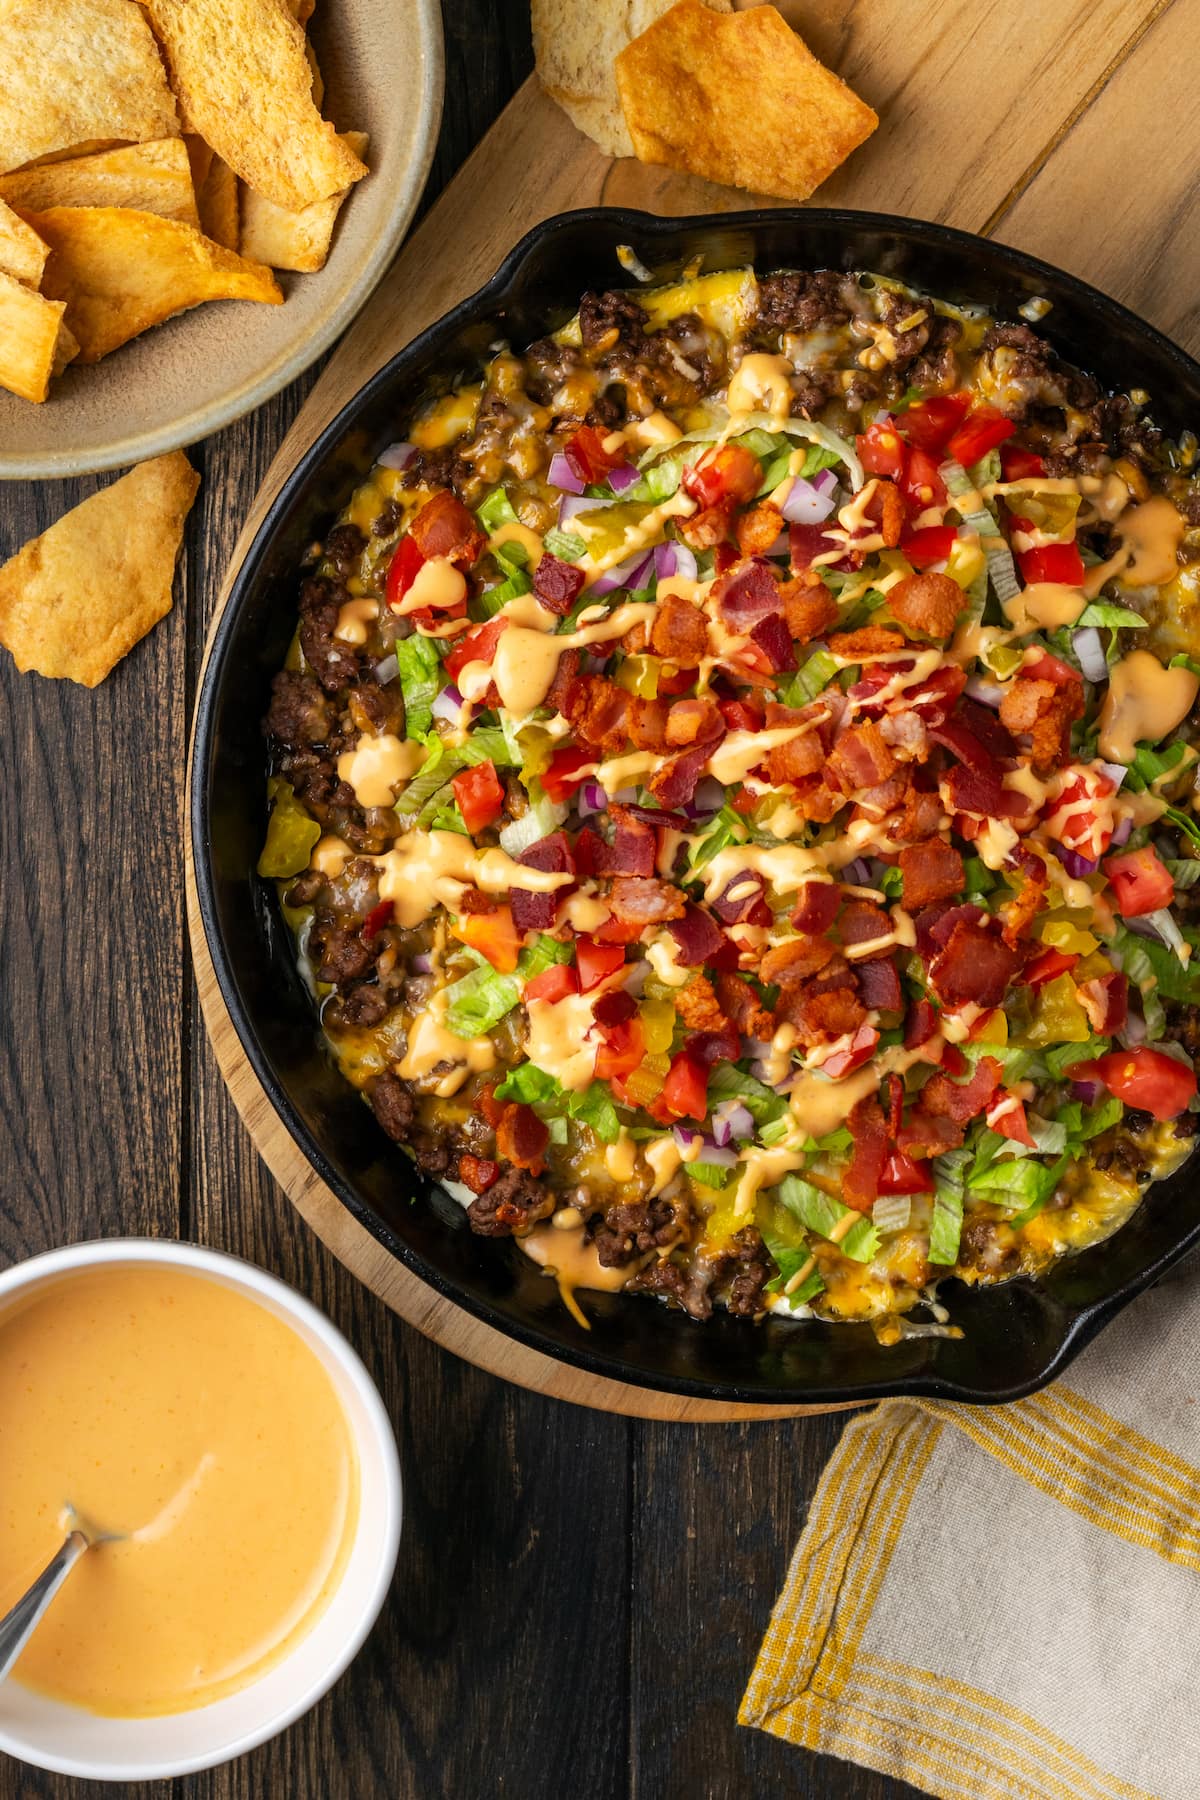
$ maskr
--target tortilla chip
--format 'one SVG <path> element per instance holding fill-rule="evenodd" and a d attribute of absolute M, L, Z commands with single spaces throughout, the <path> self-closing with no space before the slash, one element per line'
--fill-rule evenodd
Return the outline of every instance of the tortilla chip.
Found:
<path fill-rule="evenodd" d="M 322 106 L 325 94 L 325 85 L 311 40 L 305 40 L 305 52 L 311 73 L 311 96 L 314 104 L 319 110 Z"/>
<path fill-rule="evenodd" d="M 632 157 L 634 151 L 617 90 L 614 66 L 618 52 L 669 8 L 673 0 L 626 0 L 623 5 L 597 4 L 597 0 L 532 0 L 533 41 L 538 74 L 545 91 L 565 110 L 574 123 L 612 157 Z M 729 12 L 732 0 L 706 0 L 713 11 Z"/>
<path fill-rule="evenodd" d="M 134 142 L 178 135 L 175 103 L 151 32 L 137 0 L 3 0 L 0 17 L 0 173 L 74 146 Z"/>
<path fill-rule="evenodd" d="M 78 356 L 80 348 L 79 342 L 63 318 L 60 322 L 53 360 L 52 373 L 55 377 L 61 374 L 67 365 Z"/>
<path fill-rule="evenodd" d="M 243 186 L 241 200 L 241 249 L 243 254 L 272 268 L 303 272 L 315 272 L 323 267 L 327 258 L 338 212 L 349 190 L 315 203 L 299 212 L 286 211 L 250 189 Z M 347 132 L 344 139 L 357 157 L 365 156 L 368 141 L 366 133 Z"/>
<path fill-rule="evenodd" d="M 27 221 L 52 247 L 42 284 L 47 297 L 67 302 L 66 321 L 80 343 L 79 362 L 94 363 L 135 336 L 179 312 L 212 299 L 245 299 L 281 305 L 283 296 L 269 270 L 212 243 L 191 226 L 144 212 L 113 208 L 56 208 L 26 215 Z"/>
<path fill-rule="evenodd" d="M 0 271 L 36 289 L 40 284 L 45 263 L 49 253 L 48 247 L 37 235 L 6 203 L 0 185 Z"/>
<path fill-rule="evenodd" d="M 315 9 L 315 0 L 284 0 L 287 9 L 299 25 L 304 26 L 312 15 Z"/>
<path fill-rule="evenodd" d="M 200 483 L 183 452 L 177 451 L 143 463 L 66 514 L 40 536 L 28 542 L 0 571 L 0 641 L 12 654 L 19 669 L 95 687 L 125 654 L 171 609 L 173 576 L 187 516 Z"/>
<path fill-rule="evenodd" d="M 615 63 L 618 87 L 637 155 L 643 162 L 666 164 L 715 181 L 793 200 L 806 199 L 878 125 L 877 115 L 813 56 L 771 5 L 760 6 L 724 17 L 715 16 L 698 0 L 682 0 L 623 51 Z"/>
<path fill-rule="evenodd" d="M 65 161 L 58 161 L 0 176 L 0 199 L 26 210 L 41 211 L 60 206 L 83 207 L 115 206 L 153 213 L 198 227 L 199 221 L 188 152 L 183 139 L 172 137 Z"/>
<path fill-rule="evenodd" d="M 278 0 L 145 0 L 188 118 L 210 146 L 250 187 L 295 212 L 343 190 L 366 174 L 365 167 L 346 147 L 331 124 L 323 120 L 311 97 L 312 76 L 305 52 L 305 35 Z"/>
<path fill-rule="evenodd" d="M 239 213 L 238 178 L 230 167 L 219 157 L 213 154 L 204 183 L 195 191 L 202 231 L 210 240 L 231 251 L 239 251 Z"/>
<path fill-rule="evenodd" d="M 40 403 L 46 400 L 54 366 L 60 326 L 65 310 L 63 304 L 51 301 L 8 274 L 0 273 L 0 386 L 29 401 Z"/>

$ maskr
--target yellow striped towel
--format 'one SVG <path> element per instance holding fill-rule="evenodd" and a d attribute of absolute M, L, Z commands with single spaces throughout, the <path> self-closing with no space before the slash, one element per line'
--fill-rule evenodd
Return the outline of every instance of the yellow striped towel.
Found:
<path fill-rule="evenodd" d="M 994 1409 L 893 1400 L 852 1419 L 822 1477 L 739 1712 L 739 1721 L 896 1777 L 945 1800 L 1198 1800 L 1200 1789 L 1200 1285 L 1194 1261 L 1131 1306 L 1074 1364 L 1065 1380 L 1028 1400 Z"/>

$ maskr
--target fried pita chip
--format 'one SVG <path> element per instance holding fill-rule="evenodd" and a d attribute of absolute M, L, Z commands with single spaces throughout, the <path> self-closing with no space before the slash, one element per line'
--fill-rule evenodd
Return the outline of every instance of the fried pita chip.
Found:
<path fill-rule="evenodd" d="M 240 248 L 238 178 L 228 164 L 214 154 L 203 183 L 196 191 L 196 200 L 199 211 L 201 229 L 208 238 L 228 250 L 237 252 Z"/>
<path fill-rule="evenodd" d="M 184 310 L 210 300 L 239 298 L 281 305 L 283 296 L 270 271 L 217 245 L 186 224 L 147 213 L 115 208 L 57 208 L 26 215 L 27 220 L 52 248 L 42 284 L 46 296 L 67 304 L 66 321 L 80 343 L 79 362 L 93 363 L 147 329 Z"/>
<path fill-rule="evenodd" d="M 626 0 L 621 6 L 597 4 L 597 0 L 532 0 L 533 41 L 538 74 L 545 91 L 565 110 L 574 123 L 612 157 L 632 157 L 634 151 L 617 90 L 614 66 L 618 53 L 668 9 L 673 0 Z M 706 0 L 713 11 L 729 12 L 732 0 Z"/>
<path fill-rule="evenodd" d="M 115 206 L 153 213 L 199 227 L 199 219 L 188 152 L 183 138 L 173 137 L 73 159 L 54 162 L 0 176 L 0 199 L 26 210 L 41 211 L 60 206 L 85 207 Z"/>
<path fill-rule="evenodd" d="M 314 104 L 319 110 L 323 105 L 325 90 L 325 86 L 312 42 L 306 39 L 305 48 L 306 58 L 310 67 L 312 83 L 311 90 L 311 96 Z"/>
<path fill-rule="evenodd" d="M 40 284 L 45 263 L 49 253 L 48 247 L 26 223 L 6 203 L 0 186 L 0 271 L 36 289 Z"/>
<path fill-rule="evenodd" d="M 878 125 L 877 115 L 811 53 L 770 4 L 722 17 L 714 15 L 698 0 L 682 0 L 623 51 L 615 63 L 619 91 L 637 155 L 644 162 L 666 164 L 711 180 L 800 201 L 812 193 Z"/>
<path fill-rule="evenodd" d="M 29 401 L 40 403 L 46 401 L 51 376 L 55 371 L 55 354 L 65 309 L 62 303 L 49 300 L 10 275 L 0 273 L 0 386 Z"/>
<path fill-rule="evenodd" d="M 295 211 L 343 190 L 367 173 L 364 166 L 346 147 L 331 124 L 323 120 L 311 97 L 312 73 L 306 56 L 304 33 L 277 0 L 145 0 L 187 118 L 210 145 L 252 189 Z"/>
<path fill-rule="evenodd" d="M 315 272 L 323 267 L 327 258 L 338 211 L 350 190 L 317 202 L 300 212 L 286 211 L 248 188 L 243 187 L 241 199 L 241 249 L 243 254 L 272 268 L 303 272 Z M 368 141 L 366 133 L 350 132 L 343 134 L 354 154 L 361 158 L 365 156 Z"/>
<path fill-rule="evenodd" d="M 55 348 L 52 371 L 53 376 L 59 376 L 68 364 L 78 356 L 80 347 L 79 342 L 71 331 L 64 319 L 60 319 L 58 336 Z"/>
<path fill-rule="evenodd" d="M 179 134 L 176 106 L 151 32 L 137 0 L 2 0 L 0 20 L 0 173 L 63 150 L 156 139 Z"/>
<path fill-rule="evenodd" d="M 12 654 L 19 669 L 95 687 L 171 607 L 173 576 L 185 523 L 200 481 L 181 451 L 141 464 L 63 516 L 43 534 L 27 543 L 0 571 L 0 641 Z"/>

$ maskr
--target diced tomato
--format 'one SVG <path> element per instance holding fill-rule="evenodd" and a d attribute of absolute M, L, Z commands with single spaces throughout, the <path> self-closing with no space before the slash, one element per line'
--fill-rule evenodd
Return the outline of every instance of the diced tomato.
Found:
<path fill-rule="evenodd" d="M 862 1025 L 856 1031 L 849 1045 L 833 1054 L 821 1065 L 823 1073 L 833 1079 L 840 1079 L 865 1063 L 873 1054 L 881 1034 L 873 1027 Z"/>
<path fill-rule="evenodd" d="M 1069 1079 L 1085 1079 L 1093 1075 L 1105 1084 L 1111 1093 L 1128 1106 L 1144 1111 L 1161 1121 L 1174 1119 L 1187 1109 L 1197 1092 L 1197 1072 L 1173 1057 L 1147 1046 L 1141 1046 L 1132 1050 L 1111 1052 L 1091 1062 L 1074 1065 L 1065 1071 Z"/>
<path fill-rule="evenodd" d="M 538 1000 L 553 1003 L 580 991 L 579 978 L 574 967 L 568 964 L 555 964 L 544 970 L 527 983 L 524 992 L 524 1000 Z"/>
<path fill-rule="evenodd" d="M 933 526 L 914 531 L 901 538 L 900 549 L 915 569 L 924 569 L 949 558 L 957 536 L 954 526 Z"/>
<path fill-rule="evenodd" d="M 1003 478 L 1007 482 L 1021 481 L 1045 474 L 1046 470 L 1042 457 L 1014 443 L 1006 442 L 1000 447 L 1000 459 Z"/>
<path fill-rule="evenodd" d="M 966 1073 L 969 1066 L 967 1059 L 957 1044 L 946 1042 L 944 1046 L 941 1060 L 944 1071 L 953 1077 L 959 1077 Z"/>
<path fill-rule="evenodd" d="M 491 912 L 463 914 L 454 930 L 455 936 L 485 957 L 499 972 L 507 974 L 515 971 L 521 946 L 521 938 L 515 927 L 510 906 L 502 906 Z"/>
<path fill-rule="evenodd" d="M 589 937 L 581 935 L 576 940 L 576 956 L 580 992 L 588 993 L 624 964 L 624 948 L 620 945 L 599 944 Z"/>
<path fill-rule="evenodd" d="M 1058 686 L 1068 685 L 1072 682 L 1082 682 L 1083 677 L 1080 672 L 1067 663 L 1044 650 L 1034 660 L 1024 663 L 1019 675 L 1033 679 L 1048 681 Z"/>
<path fill-rule="evenodd" d="M 1064 952 L 1054 948 L 1046 948 L 1028 964 L 1019 978 L 1026 985 L 1036 988 L 1070 971 L 1081 960 L 1078 954 Z"/>
<path fill-rule="evenodd" d="M 905 459 L 905 446 L 893 424 L 876 420 L 866 432 L 856 436 L 856 449 L 865 470 L 871 475 L 895 478 L 903 471 Z"/>
<path fill-rule="evenodd" d="M 1017 552 L 1017 558 L 1023 580 L 1028 584 L 1047 582 L 1073 586 L 1082 585 L 1085 572 L 1081 555 L 1075 540 L 1062 543 L 1054 543 Z"/>
<path fill-rule="evenodd" d="M 938 470 L 939 466 L 937 458 L 919 447 L 913 447 L 908 451 L 903 472 L 896 481 L 912 511 L 918 513 L 929 507 L 945 505 L 948 495 Z"/>
<path fill-rule="evenodd" d="M 696 667 L 678 669 L 673 673 L 668 673 L 660 669 L 658 684 L 658 695 L 665 697 L 673 697 L 686 693 L 696 683 L 698 671 Z"/>
<path fill-rule="evenodd" d="M 460 639 L 445 660 L 445 671 L 453 682 L 466 665 L 471 662 L 491 663 L 494 657 L 497 644 L 508 622 L 502 614 L 484 623 L 475 627 Z"/>
<path fill-rule="evenodd" d="M 474 835 L 493 823 L 503 810 L 505 791 L 493 763 L 487 760 L 461 771 L 452 778 L 452 787 L 469 834 Z"/>
<path fill-rule="evenodd" d="M 931 453 L 943 452 L 947 442 L 962 420 L 970 404 L 971 396 L 969 391 L 963 390 L 950 395 L 933 396 L 910 407 L 897 422 L 897 427 L 909 443 Z"/>
<path fill-rule="evenodd" d="M 592 932 L 594 943 L 608 945 L 625 945 L 639 941 L 645 926 L 635 921 L 622 921 L 613 916 Z"/>
<path fill-rule="evenodd" d="M 360 935 L 364 941 L 369 942 L 386 926 L 391 923 L 394 916 L 395 904 L 391 899 L 379 902 L 367 915 L 360 930 Z"/>
<path fill-rule="evenodd" d="M 696 464 L 683 472 L 684 492 L 706 509 L 727 501 L 743 504 L 754 497 L 762 481 L 762 463 L 742 445 L 728 444 L 706 451 Z"/>
<path fill-rule="evenodd" d="M 750 703 L 739 700 L 726 700 L 719 702 L 720 712 L 730 730 L 756 731 L 762 728 L 764 722 L 763 715 Z"/>
<path fill-rule="evenodd" d="M 730 802 L 732 809 L 740 815 L 745 816 L 753 812 L 758 803 L 761 796 L 742 785 L 738 790 Z"/>
<path fill-rule="evenodd" d="M 974 408 L 950 438 L 946 447 L 946 456 L 960 463 L 964 469 L 969 468 L 991 450 L 998 447 L 1015 433 L 1014 423 L 995 408 L 982 402 Z"/>
<path fill-rule="evenodd" d="M 1085 765 L 1065 778 L 1058 800 L 1042 815 L 1048 831 L 1063 844 L 1092 861 L 1098 860 L 1109 848 L 1112 834 L 1112 817 L 1097 804 L 1115 792 L 1116 784 L 1100 769 Z"/>
<path fill-rule="evenodd" d="M 998 1134 L 1034 1150 L 1036 1146 L 1029 1129 L 1024 1105 L 1022 1100 L 1002 1089 L 985 1114 L 987 1125 Z"/>
<path fill-rule="evenodd" d="M 400 604 L 426 559 L 412 537 L 407 535 L 400 540 L 392 557 L 387 574 L 385 592 L 387 605 L 393 609 Z"/>
<path fill-rule="evenodd" d="M 619 445 L 611 452 L 605 448 L 604 437 L 594 426 L 582 425 L 564 445 L 564 454 L 568 464 L 579 479 L 588 485 L 600 483 L 612 469 L 621 465 L 626 459 L 625 446 Z"/>
<path fill-rule="evenodd" d="M 1105 859 L 1102 867 L 1115 892 L 1118 909 L 1123 917 L 1135 917 L 1156 911 L 1171 904 L 1175 890 L 1174 878 L 1161 861 L 1153 848 L 1147 847 Z"/>
<path fill-rule="evenodd" d="M 935 1185 L 928 1162 L 915 1160 L 903 1151 L 897 1150 L 888 1157 L 878 1181 L 878 1194 L 883 1195 L 909 1195 L 933 1192 Z"/>
<path fill-rule="evenodd" d="M 557 751 L 540 777 L 544 792 L 553 803 L 563 803 L 586 778 L 586 771 L 594 765 L 595 757 L 576 746 Z"/>
<path fill-rule="evenodd" d="M 640 1019 L 636 1016 L 615 1026 L 605 1028 L 603 1039 L 597 1052 L 595 1071 L 596 1078 L 612 1081 L 615 1087 L 643 1061 L 645 1053 L 644 1034 Z"/>
<path fill-rule="evenodd" d="M 685 1049 L 680 1051 L 673 1057 L 660 1098 L 662 1111 L 674 1119 L 691 1118 L 699 1122 L 705 1118 L 707 1111 L 708 1068 L 696 1059 Z"/>

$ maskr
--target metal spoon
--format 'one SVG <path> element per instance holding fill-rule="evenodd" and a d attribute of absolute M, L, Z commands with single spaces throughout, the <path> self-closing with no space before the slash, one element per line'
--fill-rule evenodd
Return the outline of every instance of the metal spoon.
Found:
<path fill-rule="evenodd" d="M 0 1682 L 6 1678 L 71 1570 L 82 1555 L 96 1544 L 112 1540 L 120 1534 L 98 1532 L 89 1527 L 85 1529 L 72 1509 L 68 1508 L 68 1515 L 77 1521 L 60 1548 L 24 1594 L 0 1620 Z"/>

